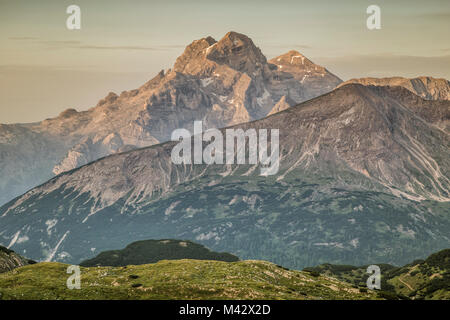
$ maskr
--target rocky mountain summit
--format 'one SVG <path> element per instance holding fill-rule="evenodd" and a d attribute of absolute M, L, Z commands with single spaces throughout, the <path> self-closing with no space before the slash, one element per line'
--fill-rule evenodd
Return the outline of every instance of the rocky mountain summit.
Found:
<path fill-rule="evenodd" d="M 354 264 L 387 263 L 402 264 L 449 246 L 450 154 L 449 141 L 450 100 L 424 100 L 403 87 L 383 87 L 348 84 L 329 93 L 253 122 L 236 125 L 234 129 L 279 129 L 280 153 L 279 172 L 272 176 L 260 176 L 259 164 L 223 165 L 176 165 L 170 160 L 174 141 L 107 157 L 72 171 L 65 172 L 0 208 L 0 242 L 10 243 L 17 252 L 33 253 L 30 257 L 38 260 L 73 262 L 92 257 L 97 252 L 122 247 L 131 242 L 144 239 L 181 238 L 198 242 L 216 251 L 226 251 L 245 259 L 265 259 L 291 267 L 299 268 L 324 262 Z M 25 236 L 30 240 L 18 243 L 12 240 Z"/>
<path fill-rule="evenodd" d="M 169 140 L 171 132 L 177 128 L 191 129 L 194 120 L 203 120 L 207 127 L 222 127 L 254 120 L 325 93 L 332 89 L 342 81 L 322 67 L 314 64 L 300 54 L 292 51 L 268 62 L 263 54 L 247 36 L 234 32 L 228 32 L 219 42 L 210 37 L 199 39 L 189 44 L 171 69 L 161 72 L 139 88 L 117 94 L 111 92 L 94 107 L 86 111 L 79 112 L 74 109 L 66 109 L 58 117 L 31 124 L 0 125 L 0 205 L 57 174 L 73 169 L 107 155 L 152 145 Z"/>
<path fill-rule="evenodd" d="M 424 77 L 411 78 L 411 79 L 400 77 L 378 78 L 367 77 L 369 78 L 350 79 L 339 85 L 341 86 L 351 83 L 357 83 L 365 85 L 386 86 L 402 86 L 424 99 L 431 100 L 450 100 L 450 81 L 443 79 L 439 79 L 422 76 Z"/>

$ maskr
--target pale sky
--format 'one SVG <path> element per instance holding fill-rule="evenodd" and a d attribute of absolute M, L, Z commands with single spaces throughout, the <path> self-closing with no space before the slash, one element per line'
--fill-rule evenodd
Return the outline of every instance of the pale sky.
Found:
<path fill-rule="evenodd" d="M 209 35 L 218 40 L 228 31 L 235 31 L 248 35 L 269 59 L 292 49 L 298 50 L 313 61 L 324 66 L 341 78 L 397 76 L 413 77 L 423 75 L 450 79 L 450 0 L 315 0 L 311 1 L 293 0 L 264 1 L 236 0 L 219 1 L 171 0 L 158 1 L 124 0 L 0 0 L 0 123 L 31 122 L 55 116 L 68 107 L 84 110 L 94 105 L 111 91 L 118 93 L 124 90 L 134 89 L 153 77 L 161 70 L 172 67 L 175 60 L 192 41 Z M 81 30 L 67 30 L 66 25 L 66 9 L 71 3 L 81 7 Z M 369 31 L 366 27 L 366 9 L 371 3 L 381 7 L 381 29 Z"/>

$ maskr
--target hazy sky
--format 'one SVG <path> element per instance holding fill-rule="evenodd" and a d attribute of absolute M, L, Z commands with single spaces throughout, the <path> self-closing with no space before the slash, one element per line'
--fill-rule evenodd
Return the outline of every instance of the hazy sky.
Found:
<path fill-rule="evenodd" d="M 269 59 L 292 49 L 297 50 L 345 80 L 354 77 L 374 76 L 378 77 L 395 75 L 410 77 L 425 75 L 450 79 L 450 0 L 315 0 L 311 1 L 293 0 L 264 1 L 236 0 L 221 1 L 169 0 L 160 1 L 150 0 L 38 0 L 0 0 L 0 123 L 29 122 L 55 116 L 61 111 L 70 107 L 82 110 L 93 106 L 110 91 L 119 92 L 138 87 L 162 69 L 170 68 L 186 46 L 194 40 L 210 35 L 218 40 L 227 32 L 232 30 L 248 35 Z M 366 7 L 375 3 L 381 7 L 381 30 L 370 31 L 366 27 Z M 81 7 L 81 30 L 67 30 L 66 25 L 66 9 L 71 3 Z"/>

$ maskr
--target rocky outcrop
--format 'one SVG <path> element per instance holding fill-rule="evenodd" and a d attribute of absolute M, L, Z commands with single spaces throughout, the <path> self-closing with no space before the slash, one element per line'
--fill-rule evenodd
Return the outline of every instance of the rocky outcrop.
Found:
<path fill-rule="evenodd" d="M 27 265 L 31 262 L 33 263 L 33 261 L 28 260 L 17 254 L 13 251 L 1 246 L 0 247 L 0 273 L 7 272 L 19 267 Z"/>

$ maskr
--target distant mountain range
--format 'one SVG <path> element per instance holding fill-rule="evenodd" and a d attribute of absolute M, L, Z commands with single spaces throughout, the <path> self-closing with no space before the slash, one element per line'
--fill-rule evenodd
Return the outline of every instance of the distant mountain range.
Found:
<path fill-rule="evenodd" d="M 296 268 L 328 262 L 360 265 L 381 262 L 401 265 L 440 249 L 450 248 L 449 183 L 450 157 L 449 138 L 450 100 L 424 100 L 403 87 L 366 86 L 355 84 L 348 84 L 331 92 L 257 121 L 241 124 L 235 127 L 245 129 L 280 128 L 280 170 L 276 176 L 260 177 L 258 165 L 174 165 L 170 158 L 173 142 L 113 155 L 60 175 L 0 208 L 0 241 L 37 260 L 76 262 L 93 257 L 98 252 L 118 248 L 137 240 L 168 238 L 188 239 L 199 242 L 216 251 L 226 251 L 245 259 L 262 259 Z"/>
<path fill-rule="evenodd" d="M 94 107 L 86 111 L 79 112 L 74 109 L 65 110 L 58 117 L 31 124 L 0 124 L 0 201 L 1 205 L 55 175 L 78 167 L 108 155 L 155 144 L 169 140 L 171 132 L 177 128 L 191 129 L 194 120 L 203 120 L 207 127 L 222 127 L 254 120 L 333 90 L 342 81 L 322 67 L 313 63 L 298 52 L 291 51 L 269 61 L 247 36 L 234 32 L 229 32 L 219 42 L 209 37 L 192 42 L 176 61 L 172 69 L 162 72 L 137 89 L 123 92 L 119 95 L 111 92 Z"/>
<path fill-rule="evenodd" d="M 409 79 L 401 77 L 377 78 L 368 78 L 352 79 L 338 85 L 341 86 L 351 83 L 357 83 L 365 85 L 388 86 L 400 86 L 409 90 L 424 99 L 431 100 L 450 100 L 450 81 L 443 79 L 437 79 L 430 77 L 422 77 Z"/>
<path fill-rule="evenodd" d="M 203 38 L 190 43 L 171 69 L 162 71 L 152 79 L 137 89 L 123 92 L 118 95 L 112 92 L 98 102 L 95 107 L 79 112 L 74 109 L 66 109 L 58 117 L 35 123 L 23 124 L 0 124 L 0 201 L 1 205 L 58 174 L 78 167 L 108 155 L 157 144 L 169 140 L 171 132 L 177 128 L 192 129 L 193 120 L 203 120 L 207 127 L 223 127 L 259 119 L 326 93 L 343 84 L 341 80 L 323 67 L 314 63 L 297 51 L 290 51 L 269 61 L 247 36 L 234 32 L 228 32 L 219 42 L 210 37 Z M 381 79 L 372 78 L 354 79 L 345 82 L 372 85 L 402 86 L 426 99 L 450 100 L 449 80 L 426 77 L 408 79 L 396 77 Z"/>
<path fill-rule="evenodd" d="M 153 263 L 163 260 L 176 260 L 185 259 L 208 260 L 215 260 L 229 262 L 239 261 L 239 258 L 228 253 L 220 253 L 211 251 L 207 248 L 194 242 L 170 239 L 164 239 L 160 240 L 145 240 L 132 243 L 122 250 L 115 250 L 103 252 L 94 258 L 80 263 L 80 265 L 84 267 L 107 266 L 116 266 L 139 265 Z"/>

